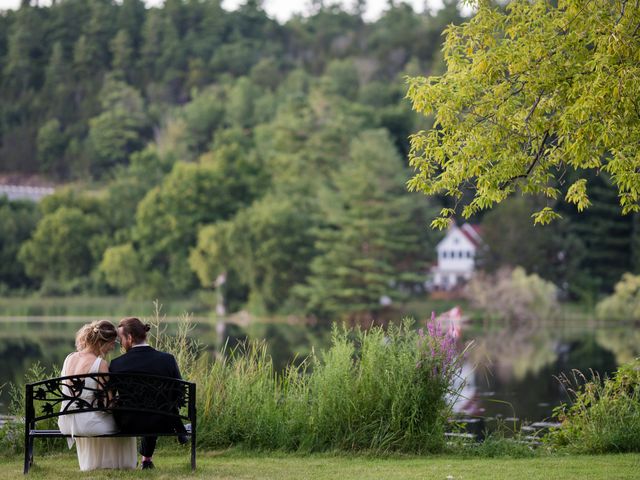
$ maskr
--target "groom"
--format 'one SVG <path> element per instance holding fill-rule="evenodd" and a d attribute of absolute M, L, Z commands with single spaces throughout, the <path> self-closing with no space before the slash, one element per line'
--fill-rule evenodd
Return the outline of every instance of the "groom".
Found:
<path fill-rule="evenodd" d="M 155 350 L 147 342 L 147 333 L 151 327 L 133 316 L 120 320 L 118 327 L 118 335 L 120 342 L 126 353 L 112 360 L 108 371 L 114 373 L 140 373 L 182 379 L 176 360 L 171 354 Z M 121 412 L 113 412 L 116 422 L 123 433 L 145 431 L 155 432 L 159 428 L 165 430 L 166 420 L 159 415 Z M 140 453 L 142 457 L 142 469 L 154 469 L 152 458 L 156 446 L 157 436 L 144 436 L 141 441 Z M 186 443 L 185 430 L 182 422 L 176 421 L 175 425 L 169 426 L 170 431 L 175 431 L 180 443 Z"/>

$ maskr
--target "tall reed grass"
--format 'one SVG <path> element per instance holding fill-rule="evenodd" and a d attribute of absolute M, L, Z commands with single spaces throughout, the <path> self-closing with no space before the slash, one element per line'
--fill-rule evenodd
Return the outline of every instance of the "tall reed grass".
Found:
<path fill-rule="evenodd" d="M 572 450 L 583 453 L 640 452 L 640 358 L 632 362 L 621 366 L 612 378 L 601 378 L 594 373 L 589 381 L 581 372 L 574 371 L 571 377 L 565 376 L 560 379 L 572 398 L 571 404 L 561 406 L 554 412 L 562 422 L 561 427 L 550 433 L 549 440 L 556 446 L 567 447 Z"/>
<path fill-rule="evenodd" d="M 425 332 L 415 330 L 411 321 L 405 321 L 399 326 L 391 326 L 387 330 L 377 327 L 367 330 L 333 327 L 331 347 L 325 351 L 315 352 L 300 362 L 293 362 L 283 371 L 276 371 L 264 342 L 248 342 L 211 360 L 190 354 L 181 367 L 198 385 L 198 432 L 200 445 L 207 448 L 216 448 L 238 445 L 260 449 L 279 449 L 291 451 L 362 450 L 381 452 L 395 451 L 419 453 L 441 451 L 444 445 L 444 431 L 455 394 L 451 395 L 455 378 L 459 373 L 459 356 L 455 354 L 449 334 L 434 327 Z M 182 354 L 166 344 L 167 349 L 177 355 Z"/>

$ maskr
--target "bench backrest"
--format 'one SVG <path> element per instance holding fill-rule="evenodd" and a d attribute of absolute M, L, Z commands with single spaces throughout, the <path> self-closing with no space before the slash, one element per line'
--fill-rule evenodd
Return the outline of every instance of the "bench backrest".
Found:
<path fill-rule="evenodd" d="M 32 425 L 39 421 L 63 415 L 92 411 L 135 412 L 166 416 L 188 420 L 193 420 L 195 413 L 195 384 L 173 378 L 142 374 L 122 373 L 93 373 L 47 379 L 26 385 L 26 423 Z M 87 384 L 87 379 L 94 379 L 97 386 L 91 389 Z"/>

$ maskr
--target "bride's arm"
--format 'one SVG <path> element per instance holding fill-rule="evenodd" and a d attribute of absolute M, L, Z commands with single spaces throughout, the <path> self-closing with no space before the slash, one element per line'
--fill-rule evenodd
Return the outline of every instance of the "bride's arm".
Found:
<path fill-rule="evenodd" d="M 104 373 L 109 373 L 109 369 L 108 364 L 104 359 L 101 359 L 99 365 L 97 373 L 106 374 Z M 101 376 L 100 380 L 97 384 L 97 389 L 104 389 L 109 383 L 109 376 Z M 107 388 L 107 396 L 105 400 L 107 404 L 110 404 L 113 395 L 111 391 Z"/>
<path fill-rule="evenodd" d="M 108 364 L 104 359 L 101 359 L 98 370 L 99 373 L 109 373 L 109 369 Z"/>

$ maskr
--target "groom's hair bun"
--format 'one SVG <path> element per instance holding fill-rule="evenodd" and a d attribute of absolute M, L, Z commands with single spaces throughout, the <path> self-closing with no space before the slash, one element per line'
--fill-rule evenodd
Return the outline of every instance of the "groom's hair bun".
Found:
<path fill-rule="evenodd" d="M 117 338 L 117 331 L 115 326 L 108 320 L 99 320 L 83 325 L 76 334 L 76 349 L 80 351 L 88 348 L 97 354 L 103 345 L 113 341 Z"/>
<path fill-rule="evenodd" d="M 122 333 L 125 335 L 131 335 L 135 343 L 141 343 L 145 341 L 147 336 L 147 333 L 151 328 L 149 324 L 144 324 L 136 317 L 127 317 L 120 320 L 118 327 L 122 329 Z"/>

